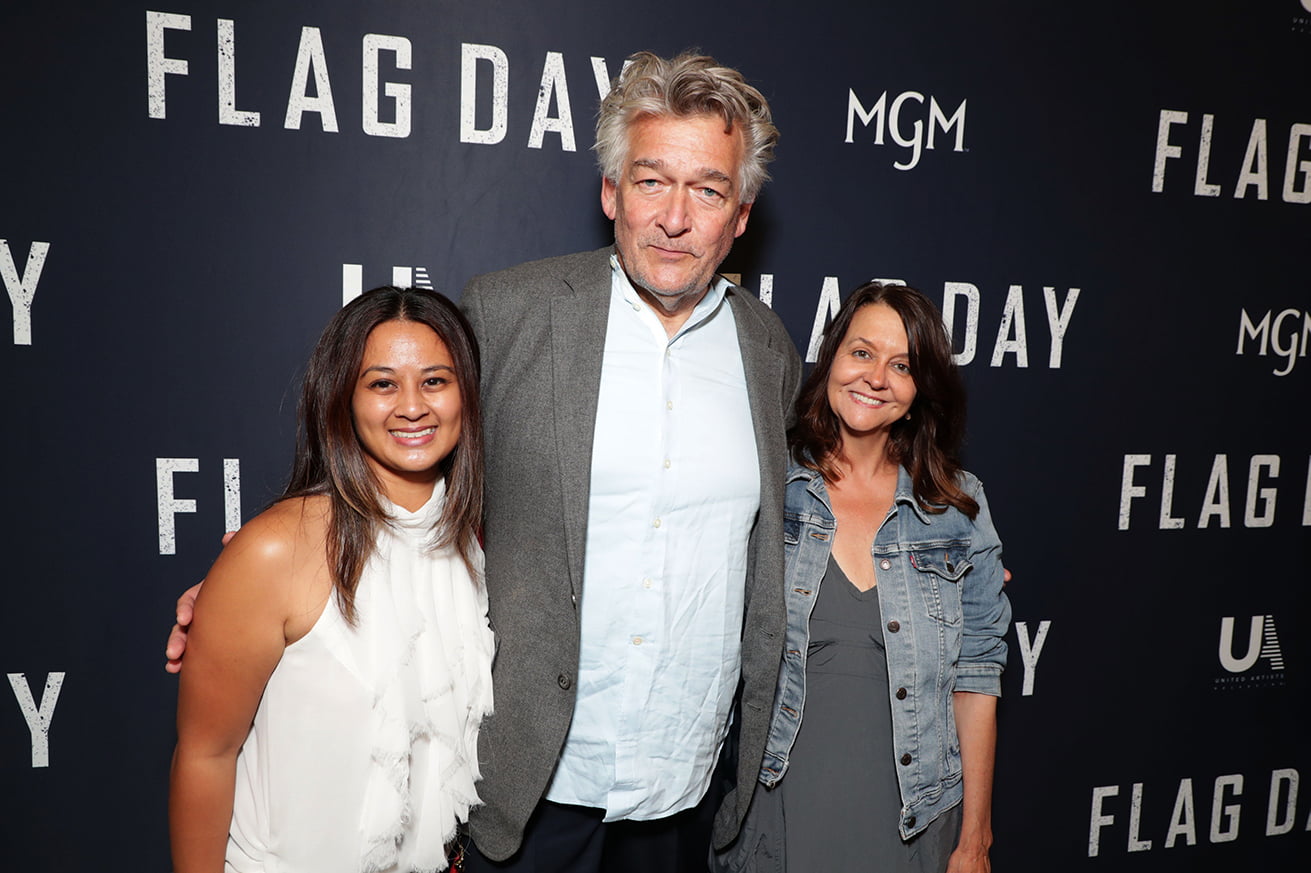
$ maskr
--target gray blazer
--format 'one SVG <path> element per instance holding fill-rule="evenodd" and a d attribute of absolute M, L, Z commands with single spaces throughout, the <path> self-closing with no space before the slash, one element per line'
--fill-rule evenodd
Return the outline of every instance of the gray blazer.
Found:
<path fill-rule="evenodd" d="M 547 788 L 572 719 L 579 654 L 578 600 L 583 580 L 592 445 L 611 286 L 610 247 L 600 250 L 537 261 L 471 279 L 460 301 L 481 345 L 486 467 L 486 575 L 498 650 L 493 670 L 495 713 L 482 726 L 479 743 L 482 805 L 471 811 L 470 826 L 480 852 L 499 861 L 518 851 L 526 823 Z M 723 847 L 737 835 L 762 761 L 784 633 L 782 510 L 787 461 L 785 431 L 800 378 L 800 362 L 793 343 L 776 315 L 749 293 L 735 287 L 727 294 L 737 326 L 761 468 L 761 504 L 749 545 L 739 710 L 738 783 L 748 790 L 728 794 L 715 819 L 714 843 Z"/>

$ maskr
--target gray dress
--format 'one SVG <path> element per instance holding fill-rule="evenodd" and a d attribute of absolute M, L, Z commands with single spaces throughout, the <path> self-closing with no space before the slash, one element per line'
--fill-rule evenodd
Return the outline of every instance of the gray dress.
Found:
<path fill-rule="evenodd" d="M 894 757 L 888 674 L 877 588 L 862 592 L 854 587 L 831 556 L 810 620 L 810 638 L 806 666 L 806 697 L 801 726 L 790 756 L 788 774 L 774 791 L 781 806 L 785 840 L 783 851 L 787 870 L 793 873 L 865 871 L 896 871 L 900 873 L 942 873 L 955 846 L 960 828 L 960 806 L 945 813 L 907 843 L 897 833 L 901 802 Z"/>

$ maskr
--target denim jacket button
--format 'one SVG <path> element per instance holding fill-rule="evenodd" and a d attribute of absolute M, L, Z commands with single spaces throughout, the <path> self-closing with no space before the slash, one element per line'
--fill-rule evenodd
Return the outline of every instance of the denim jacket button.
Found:
<path fill-rule="evenodd" d="M 909 765 L 912 760 L 912 756 L 908 753 L 904 753 L 899 760 L 902 765 Z"/>
<path fill-rule="evenodd" d="M 908 828 L 914 828 L 916 821 L 916 817 L 912 815 L 906 818 L 905 825 Z"/>
<path fill-rule="evenodd" d="M 880 569 L 887 571 L 891 569 L 891 561 L 885 558 L 880 563 Z"/>
<path fill-rule="evenodd" d="M 895 693 L 896 698 L 899 700 L 904 700 L 907 696 L 907 689 L 903 687 L 899 687 Z"/>
<path fill-rule="evenodd" d="M 899 631 L 900 627 L 900 623 L 896 620 L 892 620 L 887 623 L 887 628 L 890 632 L 895 633 Z"/>

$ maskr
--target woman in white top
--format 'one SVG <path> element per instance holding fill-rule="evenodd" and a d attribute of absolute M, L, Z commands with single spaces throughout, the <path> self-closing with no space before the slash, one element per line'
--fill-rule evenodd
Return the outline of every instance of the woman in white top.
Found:
<path fill-rule="evenodd" d="M 178 739 L 171 775 L 170 824 L 175 873 L 271 871 L 341 873 L 445 869 L 457 824 L 477 800 L 476 728 L 491 708 L 490 665 L 493 651 L 477 535 L 482 500 L 482 449 L 477 346 L 466 320 L 447 299 L 427 290 L 379 288 L 351 301 L 327 326 L 310 360 L 301 396 L 297 450 L 291 481 L 280 500 L 242 528 L 216 561 L 196 603 L 178 703 Z"/>

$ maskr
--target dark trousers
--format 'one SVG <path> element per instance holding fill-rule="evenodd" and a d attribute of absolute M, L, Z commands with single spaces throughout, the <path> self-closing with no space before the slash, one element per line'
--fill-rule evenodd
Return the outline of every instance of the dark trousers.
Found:
<path fill-rule="evenodd" d="M 498 870 L 513 873 L 706 873 L 714 805 L 706 801 L 689 810 L 659 820 L 603 822 L 604 810 L 560 804 L 542 800 L 527 825 L 522 846 L 515 855 L 503 862 L 491 861 L 470 845 L 465 867 L 466 873 L 493 873 Z"/>

